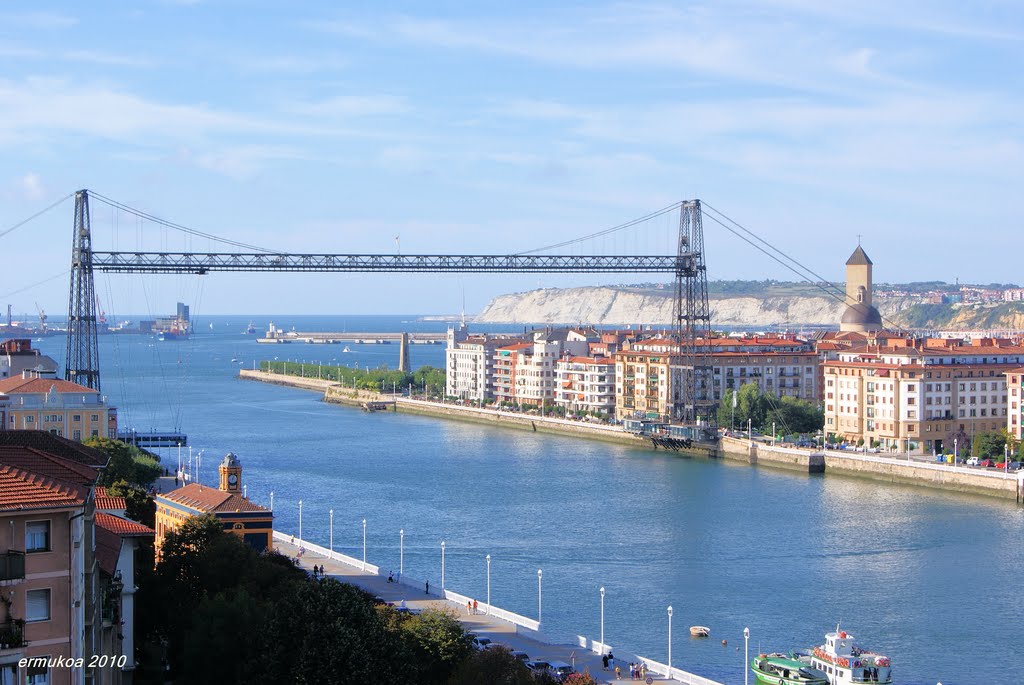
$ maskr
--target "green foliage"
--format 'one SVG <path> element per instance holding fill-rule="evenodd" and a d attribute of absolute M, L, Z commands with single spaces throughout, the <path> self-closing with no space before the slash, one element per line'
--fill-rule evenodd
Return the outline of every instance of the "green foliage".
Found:
<path fill-rule="evenodd" d="M 598 685 L 597 681 L 590 675 L 589 671 L 585 670 L 584 672 L 571 674 L 562 681 L 565 685 Z"/>
<path fill-rule="evenodd" d="M 471 650 L 471 637 L 464 632 L 454 612 L 435 610 L 428 610 L 412 617 L 403 627 L 412 644 L 415 661 L 421 675 L 417 682 L 428 683 L 444 683 L 455 667 L 467 657 Z"/>
<path fill-rule="evenodd" d="M 482 683 L 497 685 L 536 685 L 537 681 L 532 674 L 519 659 L 514 658 L 509 650 L 500 647 L 477 651 L 475 650 L 461 664 L 448 681 L 448 685 L 478 685 Z"/>
<path fill-rule="evenodd" d="M 980 458 L 997 458 L 1001 461 L 1004 456 L 1004 448 L 1007 443 L 1007 434 L 1005 430 L 1001 430 L 984 432 L 975 434 L 972 446 L 972 454 Z"/>
<path fill-rule="evenodd" d="M 122 480 L 130 484 L 148 488 L 163 471 L 158 459 L 133 445 L 101 436 L 93 436 L 84 441 L 84 445 L 98 449 L 107 454 L 109 458 L 107 466 L 101 473 L 97 485 L 109 485 Z"/>
<path fill-rule="evenodd" d="M 443 392 L 446 380 L 444 371 L 434 367 L 424 366 L 411 373 L 388 369 L 384 367 L 372 369 L 282 361 L 261 361 L 259 367 L 261 371 L 333 381 L 345 387 L 388 393 L 395 391 L 403 392 L 410 390 L 414 393 L 422 393 L 425 383 L 429 395 L 437 395 Z"/>
<path fill-rule="evenodd" d="M 155 529 L 155 519 L 156 505 L 154 499 L 141 487 L 133 485 L 122 479 L 107 487 L 108 494 L 125 498 L 126 504 L 125 516 L 150 527 Z"/>
<path fill-rule="evenodd" d="M 753 428 L 762 431 L 770 431 L 774 422 L 777 430 L 789 433 L 810 433 L 821 429 L 824 424 L 824 414 L 818 407 L 804 400 L 788 396 L 779 398 L 769 393 L 763 393 L 757 384 L 747 382 L 736 391 L 737 405 L 735 409 L 735 424 L 737 429 L 745 430 L 749 419 Z M 733 390 L 727 390 L 718 409 L 718 424 L 724 426 L 731 426 L 733 419 Z"/>

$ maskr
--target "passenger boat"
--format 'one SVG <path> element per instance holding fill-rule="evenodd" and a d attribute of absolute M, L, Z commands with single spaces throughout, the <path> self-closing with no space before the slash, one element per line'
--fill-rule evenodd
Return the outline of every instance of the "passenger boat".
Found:
<path fill-rule="evenodd" d="M 824 644 L 799 657 L 802 662 L 825 673 L 831 685 L 846 685 L 863 684 L 892 685 L 891 661 L 888 657 L 865 650 L 854 644 L 854 637 L 837 627 L 836 631 L 826 633 Z"/>
<path fill-rule="evenodd" d="M 256 330 L 252 321 L 250 321 L 244 333 L 246 335 L 254 335 L 256 334 Z"/>
<path fill-rule="evenodd" d="M 708 637 L 710 634 L 710 628 L 706 626 L 691 626 L 689 630 L 691 637 Z"/>
<path fill-rule="evenodd" d="M 760 654 L 752 660 L 750 666 L 756 677 L 756 682 L 760 685 L 829 685 L 829 680 L 825 673 L 816 669 L 805 663 L 791 658 L 787 655 L 781 654 Z"/>

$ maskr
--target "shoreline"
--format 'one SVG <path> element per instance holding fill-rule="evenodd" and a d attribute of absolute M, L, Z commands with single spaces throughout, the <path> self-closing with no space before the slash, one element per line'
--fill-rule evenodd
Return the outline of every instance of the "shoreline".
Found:
<path fill-rule="evenodd" d="M 1024 503 L 1024 470 L 1011 475 L 892 458 L 832 451 L 817 452 L 777 446 L 735 438 L 721 438 L 717 446 L 697 446 L 672 452 L 682 457 L 700 457 L 813 474 L 829 474 L 987 497 Z M 649 439 L 606 425 L 527 415 L 497 410 L 445 404 L 341 387 L 336 382 L 251 370 L 240 369 L 238 378 L 321 392 L 323 401 L 357 407 L 366 402 L 384 402 L 391 406 L 390 411 L 463 421 L 484 425 L 603 441 L 649 451 L 659 451 Z"/>

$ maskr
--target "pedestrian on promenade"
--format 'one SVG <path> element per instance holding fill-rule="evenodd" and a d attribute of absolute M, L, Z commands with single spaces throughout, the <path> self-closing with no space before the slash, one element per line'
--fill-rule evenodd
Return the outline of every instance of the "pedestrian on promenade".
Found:
<path fill-rule="evenodd" d="M 609 671 L 609 658 L 607 654 L 602 655 L 603 670 L 607 671 L 608 669 Z"/>
<path fill-rule="evenodd" d="M 616 665 L 614 668 L 616 680 L 622 679 L 621 678 L 621 670 L 620 666 Z"/>
<path fill-rule="evenodd" d="M 425 583 L 425 593 L 429 595 L 429 580 L 426 580 Z"/>
<path fill-rule="evenodd" d="M 472 605 L 471 601 L 467 600 L 467 615 L 473 614 L 472 613 Z"/>
<path fill-rule="evenodd" d="M 478 603 L 476 599 L 474 599 L 472 605 L 473 613 L 476 614 L 478 613 Z"/>

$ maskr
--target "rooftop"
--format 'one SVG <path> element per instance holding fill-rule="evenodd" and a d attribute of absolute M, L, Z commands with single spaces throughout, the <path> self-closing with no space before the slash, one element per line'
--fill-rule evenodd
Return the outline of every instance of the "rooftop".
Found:
<path fill-rule="evenodd" d="M 247 512 L 270 511 L 263 506 L 256 504 L 239 494 L 226 492 L 218 489 L 195 483 L 191 483 L 180 488 L 157 496 L 157 500 L 164 499 L 203 513 L 238 512 Z"/>
<path fill-rule="evenodd" d="M 88 492 L 86 488 L 72 485 L 10 465 L 0 465 L 0 511 L 15 511 L 84 505 Z"/>
<path fill-rule="evenodd" d="M 26 378 L 16 376 L 0 380 L 0 393 L 10 394 L 17 393 L 37 393 L 42 394 L 49 393 L 53 388 L 58 393 L 93 394 L 99 394 L 96 390 L 72 382 L 59 379 L 34 377 Z"/>

